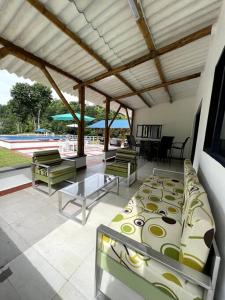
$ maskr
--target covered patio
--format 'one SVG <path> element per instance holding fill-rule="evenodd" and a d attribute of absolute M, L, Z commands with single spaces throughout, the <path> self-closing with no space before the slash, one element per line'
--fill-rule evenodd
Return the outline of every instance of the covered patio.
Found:
<path fill-rule="evenodd" d="M 43 161 L 34 160 L 32 168 L 0 169 L 0 184 L 4 181 L 9 192 L 0 194 L 0 300 L 7 300 L 90 300 L 94 299 L 153 300 L 203 300 L 224 299 L 224 240 L 222 234 L 224 226 L 224 204 L 221 200 L 221 193 L 224 189 L 224 164 L 218 165 L 218 155 L 210 154 L 211 145 L 210 134 L 216 141 L 215 133 L 207 122 L 208 111 L 217 112 L 215 108 L 210 108 L 211 88 L 217 86 L 213 82 L 214 70 L 224 45 L 223 37 L 225 2 L 221 0 L 182 1 L 118 0 L 113 1 L 89 0 L 21 0 L 13 1 L 1 0 L 0 5 L 0 68 L 18 76 L 38 82 L 53 88 L 69 113 L 57 117 L 68 119 L 77 127 L 76 155 L 60 156 L 55 152 L 58 146 L 37 154 Z M 102 128 L 104 132 L 104 145 L 91 144 L 85 148 L 86 101 L 105 108 L 104 120 L 89 128 Z M 110 146 L 110 129 L 126 128 L 134 144 L 119 151 L 117 147 Z M 114 157 L 117 174 L 105 174 L 103 186 L 98 182 L 94 195 L 87 192 L 93 188 L 82 182 L 91 176 L 106 173 L 107 166 Z M 53 193 L 45 194 L 53 176 L 65 176 L 62 161 L 74 176 L 67 183 L 59 181 L 54 185 Z M 73 110 L 65 94 L 77 96 L 79 104 L 79 114 Z M 36 189 L 35 175 L 49 180 L 41 182 L 42 192 Z M 161 150 L 163 138 L 168 138 L 172 141 L 166 151 Z M 20 176 L 27 180 L 17 188 L 12 186 Z M 75 198 L 71 200 L 65 187 L 75 187 L 72 194 Z M 97 199 L 96 204 L 88 210 L 85 202 Z M 154 173 L 154 169 L 166 173 L 165 177 Z M 62 208 L 62 195 L 69 205 Z M 217 129 L 223 135 L 225 131 L 218 124 Z M 119 112 L 127 120 L 118 120 Z M 135 175 L 131 185 L 129 180 L 131 174 Z M 117 180 L 117 188 L 110 184 Z M 215 118 L 210 117 L 210 123 L 214 124 Z M 72 205 L 78 199 L 78 208 Z M 48 158 L 53 167 L 48 166 Z"/>

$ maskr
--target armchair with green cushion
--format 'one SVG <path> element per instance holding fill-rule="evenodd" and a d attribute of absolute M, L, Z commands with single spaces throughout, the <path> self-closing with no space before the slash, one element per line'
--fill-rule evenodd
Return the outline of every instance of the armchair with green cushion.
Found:
<path fill-rule="evenodd" d="M 32 184 L 35 189 L 37 184 L 35 184 L 36 180 L 44 182 L 48 184 L 48 194 L 51 195 L 51 186 L 61 182 L 66 181 L 70 179 L 75 179 L 76 175 L 76 161 L 71 159 L 63 159 L 61 158 L 58 150 L 48 150 L 44 151 L 33 152 L 33 155 L 31 167 L 32 173 Z"/>
<path fill-rule="evenodd" d="M 105 173 L 108 174 L 121 177 L 126 178 L 128 186 L 130 186 L 137 178 L 137 155 L 136 151 L 128 149 L 118 149 L 116 152 L 115 160 L 111 163 L 106 163 Z M 131 180 L 132 175 L 134 175 L 134 180 Z M 108 158 L 111 159 L 113 158 Z"/>

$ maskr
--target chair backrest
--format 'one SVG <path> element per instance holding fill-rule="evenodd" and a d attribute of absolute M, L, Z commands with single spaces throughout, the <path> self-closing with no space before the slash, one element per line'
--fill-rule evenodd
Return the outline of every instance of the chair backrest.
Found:
<path fill-rule="evenodd" d="M 160 144 L 160 148 L 165 149 L 170 149 L 172 147 L 172 143 L 173 143 L 174 136 L 163 136 L 161 139 Z"/>
<path fill-rule="evenodd" d="M 207 195 L 203 187 L 198 180 L 197 175 L 191 164 L 190 160 L 185 160 L 184 169 L 184 195 L 185 201 L 182 212 L 182 217 L 183 227 L 181 239 L 181 245 L 180 252 L 179 261 L 184 264 L 199 271 L 203 271 L 204 268 L 207 261 L 211 246 L 214 238 L 215 230 L 215 225 L 213 217 L 208 200 Z"/>
<path fill-rule="evenodd" d="M 127 141 L 130 149 L 131 147 L 132 149 L 133 144 L 132 146 L 131 137 L 131 135 L 126 135 Z"/>
<path fill-rule="evenodd" d="M 132 146 L 136 146 L 136 142 L 134 136 L 132 135 L 128 135 L 126 136 L 127 138 L 128 141 L 129 139 L 128 143 L 128 145 L 130 140 L 131 147 Z M 129 137 L 129 138 L 128 139 L 128 137 Z"/>
<path fill-rule="evenodd" d="M 182 149 L 184 149 L 186 144 L 190 138 L 191 137 L 187 137 L 183 143 L 182 145 Z"/>
<path fill-rule="evenodd" d="M 136 151 L 129 149 L 118 149 L 116 152 L 116 159 L 115 157 L 116 162 L 131 162 L 136 164 L 137 156 L 137 155 Z"/>
<path fill-rule="evenodd" d="M 46 165 L 53 164 L 57 164 L 61 162 L 62 160 L 61 158 L 58 150 L 47 150 L 45 151 L 38 151 L 33 153 L 33 162 L 43 164 L 48 164 Z"/>

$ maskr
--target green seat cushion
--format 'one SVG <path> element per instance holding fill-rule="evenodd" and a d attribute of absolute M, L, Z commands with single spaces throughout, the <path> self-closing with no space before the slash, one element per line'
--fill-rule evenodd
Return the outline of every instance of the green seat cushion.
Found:
<path fill-rule="evenodd" d="M 50 166 L 50 171 L 49 175 L 52 179 L 52 177 L 56 177 L 69 173 L 75 173 L 76 171 L 74 167 L 69 165 L 62 162 L 62 163 L 56 165 Z M 43 167 L 37 166 L 35 168 L 35 173 L 43 176 L 47 176 L 47 169 Z"/>
<path fill-rule="evenodd" d="M 132 211 L 126 206 L 123 211 L 116 215 L 110 224 L 111 228 L 139 242 L 149 246 L 155 250 L 176 260 L 179 260 L 180 243 L 180 239 L 182 228 L 181 223 L 171 218 L 147 211 L 142 208 L 134 206 Z M 127 268 L 141 276 L 158 288 L 167 294 L 171 296 L 172 299 L 187 300 L 193 299 L 202 299 L 203 295 L 203 290 L 197 286 L 186 282 L 176 273 L 168 269 L 159 263 L 136 252 L 130 249 L 126 246 L 109 238 L 108 236 L 103 235 L 99 246 L 102 251 Z"/>

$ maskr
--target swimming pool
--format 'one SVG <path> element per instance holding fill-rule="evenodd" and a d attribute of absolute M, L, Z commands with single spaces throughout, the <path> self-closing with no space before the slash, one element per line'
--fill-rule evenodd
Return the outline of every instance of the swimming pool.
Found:
<path fill-rule="evenodd" d="M 39 141 L 56 140 L 60 140 L 65 139 L 65 136 L 58 136 L 60 135 L 54 136 L 43 136 L 31 135 L 27 136 L 23 135 L 0 135 L 0 140 L 7 141 Z"/>

